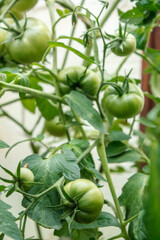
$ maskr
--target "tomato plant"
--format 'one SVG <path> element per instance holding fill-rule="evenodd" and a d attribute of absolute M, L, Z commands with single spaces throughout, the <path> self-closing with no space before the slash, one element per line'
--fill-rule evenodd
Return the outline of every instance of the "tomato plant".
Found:
<path fill-rule="evenodd" d="M 159 30 L 160 6 L 159 1 L 138 1 L 128 0 L 124 9 L 122 1 L 93 0 L 91 4 L 84 0 L 50 0 L 40 1 L 36 8 L 31 10 L 39 0 L 0 0 L 0 125 L 1 131 L 0 146 L 1 152 L 0 175 L 0 239 L 12 239 L 17 240 L 32 239 L 51 240 L 51 236 L 59 240 L 65 239 L 72 240 L 111 240 L 115 239 L 134 240 L 160 240 L 160 169 L 159 165 L 160 149 L 160 130 L 159 126 L 160 116 L 159 78 L 160 74 L 160 51 L 156 49 L 157 39 L 152 39 Z M 146 66 L 145 71 L 141 74 L 141 69 Z M 122 57 L 117 58 L 115 54 Z"/>
<path fill-rule="evenodd" d="M 77 211 L 74 220 L 80 223 L 86 223 L 84 224 L 90 223 L 97 219 L 100 213 L 103 206 L 104 201 L 102 192 L 101 191 L 95 184 L 90 181 L 86 179 L 78 179 L 76 180 L 68 183 L 64 186 L 64 190 L 69 196 L 72 200 L 73 202 L 69 202 L 67 201 L 66 200 L 65 205 L 69 207 L 73 205 L 70 203 L 72 203 L 75 208 L 77 207 Z"/>
<path fill-rule="evenodd" d="M 13 41 L 9 40 L 6 44 L 6 48 L 11 57 L 16 61 L 20 63 L 26 63 L 39 62 L 42 58 L 42 57 L 49 45 L 48 46 L 48 41 L 51 40 L 51 35 L 49 30 L 45 24 L 41 21 L 37 19 L 33 18 L 28 18 L 26 26 L 24 30 L 24 33 L 17 39 Z M 21 20 L 19 23 L 22 28 L 25 24 L 25 20 Z M 8 35 L 8 39 L 14 38 L 15 34 L 12 35 L 12 33 Z"/>
<path fill-rule="evenodd" d="M 102 102 L 104 112 L 107 109 L 108 112 L 112 115 L 118 118 L 123 118 L 127 119 L 128 118 L 132 118 L 139 114 L 142 110 L 144 105 L 144 95 L 140 88 L 136 85 L 130 82 L 128 91 L 123 93 L 124 92 L 118 92 L 115 88 L 111 86 L 107 87 L 107 88 L 104 94 Z"/>

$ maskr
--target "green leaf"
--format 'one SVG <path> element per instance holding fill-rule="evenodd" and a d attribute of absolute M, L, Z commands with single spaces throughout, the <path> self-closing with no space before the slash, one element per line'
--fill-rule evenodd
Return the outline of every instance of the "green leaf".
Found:
<path fill-rule="evenodd" d="M 50 120 L 51 120 L 57 115 L 58 115 L 59 112 L 57 107 L 52 104 L 51 103 L 51 102 L 46 99 L 42 98 L 36 98 L 36 102 L 39 110 L 44 118 L 49 121 Z"/>
<path fill-rule="evenodd" d="M 73 52 L 74 53 L 78 56 L 83 59 L 89 63 L 95 63 L 93 60 L 82 53 L 74 48 L 71 47 L 64 44 L 65 43 L 59 42 L 49 42 L 49 44 L 53 47 L 61 47 Z"/>
<path fill-rule="evenodd" d="M 22 236 L 18 228 L 18 227 L 15 222 L 16 218 L 7 210 L 11 208 L 12 207 L 0 200 L 0 232 L 6 235 L 12 239 L 19 240 L 23 240 Z"/>
<path fill-rule="evenodd" d="M 64 177 L 70 180 L 75 180 L 79 178 L 80 178 L 80 170 L 76 162 L 77 160 L 77 159 L 72 151 L 66 150 L 65 151 L 65 152 L 61 154 L 57 154 L 52 157 L 51 156 L 51 161 L 54 161 L 56 163 L 56 167 L 57 171 L 62 172 Z"/>
<path fill-rule="evenodd" d="M 60 17 L 64 15 L 63 11 L 60 9 L 56 9 L 56 11 Z"/>
<path fill-rule="evenodd" d="M 107 157 L 113 157 L 117 155 L 122 154 L 128 147 L 123 143 L 119 141 L 112 141 L 111 144 L 110 142 L 106 148 L 106 151 Z"/>
<path fill-rule="evenodd" d="M 4 191 L 6 187 L 4 185 L 0 185 L 0 192 L 3 192 Z"/>
<path fill-rule="evenodd" d="M 57 164 L 56 162 L 51 160 L 52 159 L 43 159 L 39 156 L 35 154 L 29 156 L 23 160 L 22 165 L 29 164 L 29 169 L 33 172 L 34 176 L 34 182 L 39 182 L 43 184 L 38 184 L 32 185 L 34 186 L 29 189 L 29 193 L 33 194 L 37 194 L 42 192 L 53 185 L 54 184 L 59 180 L 62 175 L 57 169 Z M 60 217 L 62 213 L 62 211 L 53 207 L 60 204 L 60 198 L 58 193 L 56 189 L 53 189 L 53 190 L 44 195 L 32 206 L 28 212 L 28 216 L 34 221 L 47 228 L 49 228 L 60 229 L 62 225 L 61 224 Z M 30 204 L 31 199 L 25 198 L 24 197 L 22 204 L 25 208 Z"/>
<path fill-rule="evenodd" d="M 148 127 L 152 128 L 156 128 L 157 126 L 152 122 L 148 119 L 144 117 L 141 117 L 139 120 L 140 123 Z"/>
<path fill-rule="evenodd" d="M 80 93 L 75 91 L 71 91 L 70 94 L 65 95 L 64 99 L 67 104 L 83 119 L 87 121 L 89 123 L 96 129 L 103 133 L 107 132 L 106 131 L 104 128 L 102 120 L 98 112 L 93 108 L 92 103 L 86 96 Z"/>
<path fill-rule="evenodd" d="M 82 240 L 82 239 L 84 240 L 95 239 L 96 235 L 98 234 L 98 230 L 96 229 L 92 229 L 92 231 L 89 230 L 91 229 L 82 229 L 78 230 L 79 229 L 73 231 L 73 235 L 72 240 Z"/>
<path fill-rule="evenodd" d="M 153 144 L 151 156 L 151 167 L 150 171 L 151 173 L 149 183 L 148 194 L 148 198 L 146 199 L 145 206 L 145 211 L 144 220 L 148 235 L 148 239 L 151 240 L 158 240 L 160 237 L 160 144 L 156 143 L 154 144 Z"/>
<path fill-rule="evenodd" d="M 27 98 L 29 99 L 21 99 L 21 101 L 24 107 L 32 113 L 35 113 L 36 107 L 36 103 L 35 99 L 31 99 Z"/>
<path fill-rule="evenodd" d="M 143 19 L 144 19 L 144 15 L 143 12 L 142 12 L 138 9 L 134 7 L 133 9 L 129 10 L 128 11 L 123 13 L 124 12 L 119 11 L 120 19 L 120 21 L 125 22 L 129 23 L 127 24 L 132 24 L 136 25 L 137 24 L 142 23 Z"/>
<path fill-rule="evenodd" d="M 143 200 L 146 192 L 146 188 L 148 183 L 149 176 L 141 173 L 136 173 L 128 179 L 128 181 L 124 186 L 122 189 L 122 193 L 120 197 L 119 196 L 120 205 L 125 207 L 125 208 L 126 214 L 125 212 L 126 219 L 128 219 L 134 216 L 140 212 L 142 209 L 143 211 Z"/>
<path fill-rule="evenodd" d="M 27 76 L 24 74 L 20 74 L 20 76 L 16 78 L 19 79 L 19 83 L 18 84 L 22 86 L 29 87 L 30 87 L 30 84 L 28 76 Z M 20 98 L 24 98 L 26 94 L 27 93 L 19 93 Z"/>
<path fill-rule="evenodd" d="M 92 229 L 102 227 L 108 227 L 110 226 L 119 227 L 119 223 L 116 217 L 115 217 L 111 214 L 107 212 L 101 212 L 101 213 L 97 219 L 97 220 L 89 224 L 81 224 L 74 221 L 73 221 L 71 225 L 71 229 Z"/>
<path fill-rule="evenodd" d="M 107 180 L 103 177 L 99 171 L 94 168 L 90 167 L 85 167 L 85 168 L 88 172 L 92 173 L 92 174 L 96 179 L 107 182 Z"/>
<path fill-rule="evenodd" d="M 65 36 L 61 35 L 63 36 L 59 36 L 58 39 L 58 40 L 61 39 L 70 39 L 75 41 L 83 45 L 83 40 L 82 39 L 73 37 Z"/>
<path fill-rule="evenodd" d="M 155 97 L 147 92 L 144 92 L 145 96 L 147 96 L 148 97 L 156 103 L 160 103 L 160 97 Z"/>
<path fill-rule="evenodd" d="M 129 236 L 131 240 L 149 240 L 147 234 L 143 219 L 144 219 L 144 210 L 142 210 L 136 219 L 130 223 L 129 228 Z"/>
<path fill-rule="evenodd" d="M 120 131 L 111 131 L 108 136 L 109 140 L 113 141 L 117 141 L 128 140 L 130 139 L 130 136 Z"/>
<path fill-rule="evenodd" d="M 72 146 L 76 146 L 84 150 L 88 148 L 89 147 L 89 143 L 87 141 L 80 139 L 73 139 L 68 143 Z"/>
<path fill-rule="evenodd" d="M 0 149 L 7 148 L 11 147 L 6 143 L 4 141 L 0 140 Z"/>
<path fill-rule="evenodd" d="M 108 157 L 108 162 L 111 163 L 116 163 L 131 162 L 135 162 L 141 159 L 141 156 L 137 151 L 133 150 L 128 150 L 123 153 L 112 157 Z"/>

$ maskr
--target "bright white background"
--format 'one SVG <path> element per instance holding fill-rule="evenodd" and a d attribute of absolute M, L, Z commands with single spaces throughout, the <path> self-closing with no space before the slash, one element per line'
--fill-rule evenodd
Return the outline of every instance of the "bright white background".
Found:
<path fill-rule="evenodd" d="M 24 143 L 19 145 L 12 150 L 5 160 L 5 156 L 6 150 L 0 150 L 0 164 L 14 172 L 16 168 L 19 161 L 23 159 L 30 154 L 32 154 L 28 143 Z M 0 139 L 11 145 L 18 141 L 25 139 L 27 137 L 20 128 L 16 126 L 13 122 L 5 118 L 0 118 Z M 6 107 L 5 109 L 13 116 L 22 121 L 25 126 L 32 126 L 36 117 L 30 113 L 26 111 L 24 111 L 19 103 L 17 103 Z M 121 70 L 121 73 L 124 74 L 132 68 L 131 76 L 135 78 L 141 78 L 141 60 L 137 56 L 133 54 L 128 60 Z M 39 2 L 35 8 L 26 15 L 43 20 L 48 26 L 50 29 L 50 22 L 48 13 L 43 0 L 39 0 Z M 129 177 L 133 174 L 133 170 L 130 169 L 128 164 L 123 164 L 128 170 L 128 172 L 123 174 L 113 174 L 112 176 L 113 180 L 116 190 L 118 196 L 120 195 L 122 187 Z M 15 217 L 22 210 L 21 205 L 21 198 L 20 194 L 15 193 L 10 197 L 6 199 L 3 195 L 0 198 L 13 206 L 11 210 Z M 111 53 L 107 58 L 106 65 L 106 71 L 111 74 L 116 70 L 120 63 L 122 59 L 118 57 Z M 57 25 L 57 36 L 62 35 L 69 35 L 71 30 L 71 18 L 66 18 Z M 105 31 L 112 34 L 118 27 L 118 16 L 116 10 L 108 20 L 103 29 Z M 91 10 L 94 14 L 98 15 L 101 5 L 97 0 L 86 0 L 85 6 Z M 119 233 L 116 228 L 109 227 L 101 230 L 104 232 L 105 240 Z M 34 224 L 30 219 L 27 223 L 27 233 L 26 237 L 32 236 L 36 236 L 36 232 L 34 226 Z M 71 54 L 68 63 L 67 61 L 67 66 L 81 64 L 81 60 L 75 54 Z M 47 240 L 58 239 L 53 236 L 53 230 L 49 230 L 43 229 L 43 239 Z M 125 11 L 131 7 L 131 4 L 129 0 L 121 0 L 118 6 L 121 10 Z M 15 98 L 17 96 L 12 93 L 6 93 L 0 101 L 2 103 Z M 83 23 L 78 23 L 76 34 L 79 38 L 85 31 Z M 58 49 L 58 67 L 60 67 L 63 59 L 64 53 L 64 49 Z M 103 191 L 106 199 L 113 201 L 109 191 L 109 190 L 106 184 Z M 0 170 L 0 176 L 5 177 L 5 173 Z M 73 1 L 75 5 L 78 5 L 80 1 L 78 0 Z M 105 207 L 106 212 L 111 210 L 109 208 Z M 113 2 L 113 0 L 110 0 L 110 6 Z M 95 159 L 99 159 L 94 153 Z M 80 51 L 79 46 L 75 44 L 74 46 L 77 46 Z M 5 240 L 11 239 L 6 237 Z M 60 8 L 58 4 L 56 8 Z M 103 50 L 100 50 L 101 55 Z"/>

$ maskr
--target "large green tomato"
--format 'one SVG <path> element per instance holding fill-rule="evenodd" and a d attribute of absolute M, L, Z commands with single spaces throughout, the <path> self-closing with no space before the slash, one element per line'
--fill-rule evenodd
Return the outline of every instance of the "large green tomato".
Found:
<path fill-rule="evenodd" d="M 12 10 L 16 11 L 25 12 L 31 9 L 35 6 L 38 1 L 39 0 L 19 0 L 13 7 L 11 10 L 12 12 Z M 11 3 L 13 1 L 11 0 L 5 0 L 5 5 L 7 5 Z"/>
<path fill-rule="evenodd" d="M 42 59 L 43 55 L 48 47 L 49 46 L 48 41 L 51 40 L 51 34 L 49 30 L 45 24 L 41 21 L 37 19 L 33 18 L 28 18 L 26 28 L 24 32 L 21 37 L 12 41 L 10 41 L 6 44 L 6 48 L 8 52 L 13 59 L 19 63 L 25 64 L 29 64 L 33 62 L 38 62 Z M 25 21 L 23 18 L 19 23 L 21 27 L 24 26 Z M 9 39 L 13 37 L 14 39 L 15 35 L 14 33 L 9 33 L 8 36 Z"/>
<path fill-rule="evenodd" d="M 68 208 L 69 207 L 77 208 L 78 212 L 77 210 L 74 220 L 80 223 L 83 223 L 87 224 L 92 222 L 96 220 L 100 213 L 102 209 L 104 201 L 103 195 L 100 189 L 92 182 L 86 179 L 79 179 L 70 182 L 64 186 L 64 190 L 73 201 L 73 202 L 66 201 L 65 204 Z"/>
<path fill-rule="evenodd" d="M 62 70 L 59 74 L 59 79 L 60 83 L 61 91 L 63 95 L 68 93 L 72 90 L 70 89 L 75 89 L 79 88 L 85 93 L 90 96 L 95 96 L 99 88 L 100 84 L 100 79 L 99 75 L 95 72 L 89 69 L 86 70 L 86 68 L 82 66 L 73 66 Z"/>
<path fill-rule="evenodd" d="M 104 112 L 107 111 L 113 116 L 118 117 L 116 118 L 121 118 L 125 119 L 134 117 L 139 114 L 142 110 L 144 105 L 144 95 L 142 91 L 137 85 L 130 83 L 129 84 L 129 89 L 128 93 L 123 93 L 120 97 L 119 95 L 117 91 L 116 91 L 114 87 L 110 86 L 106 88 L 102 101 L 102 107 Z"/>
<path fill-rule="evenodd" d="M 129 33 L 126 33 L 125 37 L 119 38 L 120 39 L 116 41 L 117 45 L 115 47 L 111 48 L 112 52 L 117 55 L 120 56 L 126 56 L 130 54 L 135 51 L 136 47 L 136 38 L 134 37 L 135 36 Z"/>
<path fill-rule="evenodd" d="M 62 137 L 65 136 L 66 132 L 65 131 L 64 125 L 60 123 L 61 124 L 57 124 L 56 121 L 56 119 L 52 119 L 54 120 L 48 121 L 46 119 L 44 127 L 44 131 L 49 133 L 50 135 L 58 137 Z"/>

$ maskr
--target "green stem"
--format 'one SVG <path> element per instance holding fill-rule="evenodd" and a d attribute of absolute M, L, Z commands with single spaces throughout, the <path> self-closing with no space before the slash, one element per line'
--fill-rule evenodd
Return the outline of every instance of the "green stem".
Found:
<path fill-rule="evenodd" d="M 103 18 L 101 21 L 100 26 L 101 24 L 101 27 L 104 25 L 114 10 L 117 6 L 121 0 L 115 0 L 115 1 L 112 5 L 110 9 L 109 9 L 107 13 Z"/>
<path fill-rule="evenodd" d="M 47 4 L 49 11 L 51 22 L 52 26 L 54 25 L 55 21 L 55 15 L 54 17 L 55 10 L 54 12 L 55 8 L 55 0 L 47 0 Z M 57 49 L 55 48 L 52 49 L 53 53 L 53 72 L 57 73 Z M 56 39 L 56 33 L 55 28 L 53 32 L 52 30 L 52 40 L 55 41 Z"/>
<path fill-rule="evenodd" d="M 78 125 L 79 128 L 84 139 L 85 140 L 87 141 L 88 140 L 84 130 L 82 126 L 81 123 L 79 116 L 72 110 L 72 111 L 77 122 L 81 124 L 80 125 Z"/>
<path fill-rule="evenodd" d="M 77 163 L 79 163 L 87 154 L 91 152 L 91 150 L 99 144 L 99 139 L 100 138 L 96 139 L 96 141 L 83 152 L 77 160 Z"/>
<path fill-rule="evenodd" d="M 133 129 L 133 128 L 135 121 L 135 117 L 134 117 L 130 128 L 129 135 L 130 136 L 131 136 Z"/>
<path fill-rule="evenodd" d="M 2 104 L 0 104 L 0 108 L 5 106 L 9 105 L 18 101 L 19 101 L 23 100 L 19 98 L 12 100 Z M 22 98 L 25 99 L 33 99 L 33 97 L 24 97 L 26 98 Z"/>
<path fill-rule="evenodd" d="M 69 51 L 67 48 L 64 58 L 63 63 L 61 69 L 64 69 L 66 64 L 69 53 Z M 73 35 L 74 37 L 75 30 L 77 25 L 74 25 L 72 29 L 71 36 L 70 34 L 71 37 L 69 41 L 68 46 L 71 46 Z"/>
<path fill-rule="evenodd" d="M 23 93 L 27 93 L 31 95 L 32 96 L 38 97 L 45 98 L 57 101 L 58 102 L 62 102 L 62 98 L 59 97 L 51 94 L 47 93 L 34 89 L 19 85 L 12 84 L 4 82 L 1 82 L 0 80 L 0 86 L 2 86 L 6 88 L 6 91 L 12 90 Z"/>
<path fill-rule="evenodd" d="M 129 147 L 134 150 L 140 154 L 142 159 L 146 161 L 145 162 L 149 165 L 150 165 L 150 160 L 143 151 L 142 151 L 136 147 L 132 146 L 134 145 L 127 144 L 128 146 Z"/>
<path fill-rule="evenodd" d="M 24 237 L 25 239 L 25 229 L 27 217 L 27 215 L 25 215 L 23 221 L 23 225 L 21 233 L 22 232 L 23 239 Z"/>
<path fill-rule="evenodd" d="M 26 134 L 30 135 L 30 131 L 29 131 L 19 122 L 14 118 L 7 113 L 6 111 L 2 110 L 1 110 L 3 114 L 3 115 L 7 117 L 15 123 L 20 127 L 21 127 Z"/>
<path fill-rule="evenodd" d="M 159 73 L 160 73 L 160 69 L 154 65 L 154 64 L 151 59 L 146 56 L 145 55 L 140 53 L 136 51 L 135 50 L 135 54 L 136 54 L 142 58 L 147 62 L 148 62 L 149 65 L 153 67 L 153 69 L 157 71 Z"/>
<path fill-rule="evenodd" d="M 109 187 L 111 192 L 116 209 L 118 217 L 120 222 L 121 230 L 123 234 L 123 236 L 125 240 L 129 240 L 129 237 L 127 233 L 123 218 L 123 216 L 119 203 L 114 187 L 111 177 L 109 168 L 106 154 L 104 142 L 104 135 L 101 135 L 101 139 L 100 143 L 97 147 L 97 149 L 102 165 L 104 173 L 108 182 Z"/>
<path fill-rule="evenodd" d="M 42 236 L 41 230 L 39 224 L 37 223 L 35 223 L 38 235 L 38 240 L 42 240 L 43 239 Z"/>
<path fill-rule="evenodd" d="M 128 59 L 130 55 L 128 56 L 126 56 L 120 64 L 117 69 L 115 73 L 116 76 L 118 76 L 119 72 L 124 64 Z"/>
<path fill-rule="evenodd" d="M 135 219 L 139 216 L 139 213 L 135 215 L 129 219 L 125 221 L 125 223 L 126 225 Z"/>
<path fill-rule="evenodd" d="M 123 234 L 122 233 L 120 234 L 108 239 L 108 240 L 112 240 L 117 239 L 123 237 Z"/>
<path fill-rule="evenodd" d="M 77 25 L 74 25 L 72 29 L 72 30 L 70 37 L 72 38 L 70 38 L 68 46 L 71 46 L 72 42 L 72 39 L 74 35 L 76 28 Z M 62 66 L 61 70 L 62 69 L 66 68 L 65 67 L 69 52 L 69 50 L 67 49 L 65 54 Z M 82 0 L 80 4 L 81 7 L 84 3 L 85 1 L 86 0 Z"/>

